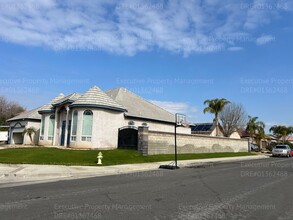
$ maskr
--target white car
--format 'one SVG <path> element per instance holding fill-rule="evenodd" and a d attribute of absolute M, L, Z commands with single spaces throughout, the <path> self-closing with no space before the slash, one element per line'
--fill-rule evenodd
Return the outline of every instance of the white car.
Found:
<path fill-rule="evenodd" d="M 287 145 L 277 145 L 273 148 L 272 152 L 272 156 L 282 156 L 291 157 L 291 148 Z"/>

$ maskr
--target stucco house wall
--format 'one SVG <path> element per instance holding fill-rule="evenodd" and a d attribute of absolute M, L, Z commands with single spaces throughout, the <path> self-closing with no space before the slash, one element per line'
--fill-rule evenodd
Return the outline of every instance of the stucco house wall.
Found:
<path fill-rule="evenodd" d="M 40 127 L 40 132 L 39 145 L 44 145 L 49 146 L 53 145 L 53 140 L 48 140 L 48 133 L 49 123 L 49 119 L 52 114 L 55 114 L 53 113 L 45 113 L 44 112 L 43 117 L 46 120 L 44 121 L 42 120 Z M 44 122 L 44 131 L 42 136 L 42 129 L 43 125 L 42 125 Z"/>
<path fill-rule="evenodd" d="M 241 137 L 238 132 L 233 132 L 230 136 L 230 138 L 239 139 L 241 139 Z"/>
<path fill-rule="evenodd" d="M 14 121 L 10 122 L 10 144 L 22 144 L 27 145 L 31 144 L 31 141 L 28 135 L 24 135 L 23 132 L 24 130 L 28 128 L 33 127 L 36 129 L 36 133 L 32 135 L 33 144 L 38 144 L 39 139 L 40 125 L 41 123 L 36 121 L 24 120 L 16 120 L 18 121 Z"/>
<path fill-rule="evenodd" d="M 125 123 L 124 117 L 123 113 L 105 109 L 81 108 L 72 108 L 72 112 L 76 110 L 78 111 L 78 117 L 76 141 L 70 140 L 70 144 L 69 147 L 76 148 L 91 148 L 112 149 L 117 148 L 118 138 L 118 128 L 123 127 Z M 82 133 L 82 124 L 83 114 L 85 110 L 91 110 L 93 113 L 93 119 L 92 136 L 91 141 L 81 141 Z M 71 131 L 72 133 L 72 128 Z"/>
<path fill-rule="evenodd" d="M 125 126 L 129 125 L 128 124 L 128 122 L 132 121 L 136 122 L 134 126 L 139 127 L 137 126 L 142 126 L 143 123 L 147 123 L 147 128 L 148 126 L 149 130 L 165 132 L 174 132 L 175 129 L 174 124 L 163 122 L 158 122 L 150 120 L 142 120 L 129 118 L 125 118 L 124 125 Z M 191 128 L 189 127 L 177 127 L 177 131 L 178 133 L 187 134 L 191 134 Z"/>

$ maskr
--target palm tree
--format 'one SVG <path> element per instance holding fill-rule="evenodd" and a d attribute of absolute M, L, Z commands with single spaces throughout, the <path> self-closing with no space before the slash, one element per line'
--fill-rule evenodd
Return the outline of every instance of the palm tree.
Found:
<path fill-rule="evenodd" d="M 257 125 L 255 135 L 255 139 L 258 146 L 259 146 L 259 150 L 261 150 L 261 140 L 266 139 L 265 131 L 264 130 L 265 126 L 263 122 L 259 122 L 258 121 L 259 125 Z"/>
<path fill-rule="evenodd" d="M 289 135 L 293 133 L 293 127 L 287 127 L 282 125 L 278 126 L 274 125 L 276 126 L 272 126 L 269 131 L 273 133 L 273 135 L 275 135 L 277 137 L 278 141 L 279 142 L 282 137 L 282 139 L 283 144 L 285 143 L 286 139 Z"/>
<path fill-rule="evenodd" d="M 33 144 L 32 135 L 36 133 L 36 129 L 33 127 L 28 127 L 30 128 L 26 128 L 23 132 L 23 135 L 26 135 L 26 133 L 29 137 L 32 145 L 32 142 Z"/>
<path fill-rule="evenodd" d="M 247 124 L 246 130 L 248 133 L 251 139 L 255 139 L 257 144 L 259 147 L 260 149 L 261 140 L 265 138 L 266 138 L 265 132 L 264 130 L 265 126 L 264 122 L 260 121 L 256 121 L 258 120 L 258 117 L 254 117 L 248 116 L 249 118 L 249 120 Z"/>
<path fill-rule="evenodd" d="M 219 113 L 223 110 L 224 106 L 230 103 L 231 102 L 223 98 L 219 99 L 215 99 L 209 100 L 204 101 L 204 105 L 208 105 L 203 111 L 204 113 L 208 112 L 214 114 L 215 116 L 214 121 L 216 125 L 216 135 L 219 136 L 219 124 L 218 117 Z"/>

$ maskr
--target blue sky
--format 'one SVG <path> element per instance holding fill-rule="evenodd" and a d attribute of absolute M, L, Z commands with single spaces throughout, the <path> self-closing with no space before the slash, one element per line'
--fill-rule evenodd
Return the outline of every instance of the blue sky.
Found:
<path fill-rule="evenodd" d="M 43 105 L 59 93 L 84 92 L 94 85 L 106 90 L 118 87 L 124 87 L 153 102 L 171 111 L 187 114 L 190 122 L 210 122 L 214 116 L 202 114 L 205 99 L 224 98 L 244 105 L 249 115 L 258 116 L 269 127 L 275 124 L 292 125 L 293 93 L 293 2 L 288 0 L 253 0 L 249 1 L 215 0 L 158 1 L 98 0 L 85 1 L 79 0 L 64 1 L 50 0 L 39 1 L 33 0 L 22 1 L 10 0 L 0 0 L 0 94 L 18 102 L 29 109 Z"/>

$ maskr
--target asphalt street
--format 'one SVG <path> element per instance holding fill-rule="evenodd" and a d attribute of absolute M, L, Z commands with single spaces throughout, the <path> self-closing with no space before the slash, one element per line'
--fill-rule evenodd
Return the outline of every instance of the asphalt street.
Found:
<path fill-rule="evenodd" d="M 163 219 L 188 219 L 192 220 L 203 219 L 227 219 L 288 220 L 293 218 L 293 158 L 269 158 L 267 159 L 215 164 L 198 165 L 176 170 L 159 170 L 111 176 L 72 180 L 4 188 L 0 188 L 0 219 L 6 220 L 27 219 L 45 220 L 50 219 L 105 219 L 109 220 L 122 219 L 152 219 L 156 220 Z"/>

